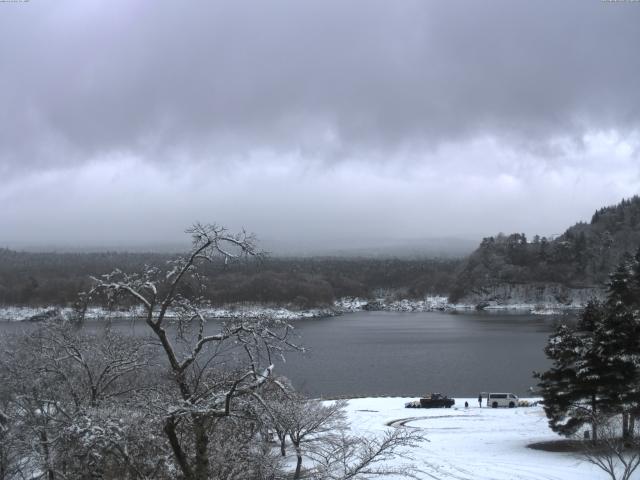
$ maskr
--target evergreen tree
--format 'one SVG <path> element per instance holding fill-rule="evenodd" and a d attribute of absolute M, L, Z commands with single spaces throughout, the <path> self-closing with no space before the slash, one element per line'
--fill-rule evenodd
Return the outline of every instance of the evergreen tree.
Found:
<path fill-rule="evenodd" d="M 640 285 L 638 273 L 640 269 L 640 251 L 635 258 L 626 255 L 610 278 L 603 328 L 599 332 L 597 340 L 600 357 L 605 365 L 607 373 L 606 378 L 609 390 L 611 412 L 623 412 L 623 436 L 628 436 L 629 432 L 628 415 L 636 416 L 640 408 L 640 301 L 638 294 Z"/>
<path fill-rule="evenodd" d="M 632 271 L 633 273 L 635 260 L 626 252 L 614 271 L 609 277 L 606 305 L 611 312 L 625 310 L 634 306 L 637 302 L 634 297 Z"/>
<path fill-rule="evenodd" d="M 584 423 L 592 423 L 593 439 L 597 439 L 596 416 L 623 414 L 623 435 L 628 436 L 633 429 L 629 424 L 629 413 L 633 422 L 640 410 L 640 249 L 635 257 L 625 256 L 610 276 L 607 299 L 603 304 L 592 302 L 588 304 L 575 328 L 560 326 L 550 338 L 545 352 L 553 364 L 547 372 L 537 374 L 550 426 L 554 431 L 564 435 L 574 434 Z"/>
<path fill-rule="evenodd" d="M 591 303 L 586 307 L 581 320 L 575 329 L 565 325 L 559 326 L 549 339 L 545 352 L 548 358 L 554 362 L 547 372 L 534 374 L 540 380 L 539 385 L 544 401 L 544 407 L 551 430 L 566 436 L 573 435 L 585 424 L 591 424 L 593 439 L 598 438 L 595 419 L 603 404 L 601 381 L 601 368 L 594 341 L 594 333 L 601 323 L 601 308 L 599 304 Z"/>

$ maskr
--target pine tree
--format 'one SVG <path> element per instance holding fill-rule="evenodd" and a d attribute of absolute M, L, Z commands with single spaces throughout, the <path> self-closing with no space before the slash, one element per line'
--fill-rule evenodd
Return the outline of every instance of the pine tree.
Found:
<path fill-rule="evenodd" d="M 627 437 L 630 433 L 629 424 L 629 414 L 635 417 L 640 408 L 640 300 L 637 295 L 640 290 L 640 250 L 635 258 L 626 255 L 610 277 L 604 322 L 597 339 L 599 354 L 608 371 L 606 377 L 610 398 L 610 410 L 614 413 L 623 412 L 623 436 Z"/>
<path fill-rule="evenodd" d="M 609 310 L 614 311 L 622 309 L 627 309 L 634 306 L 637 302 L 634 297 L 632 272 L 634 271 L 635 261 L 629 254 L 625 254 L 613 273 L 609 277 L 606 305 Z"/>
<path fill-rule="evenodd" d="M 544 407 L 551 430 L 566 436 L 574 435 L 584 424 L 591 424 L 593 440 L 597 438 L 596 416 L 604 406 L 601 382 L 602 366 L 598 359 L 594 338 L 594 333 L 601 323 L 601 305 L 591 302 L 585 310 L 576 328 L 562 325 L 552 334 L 545 349 L 546 356 L 554 362 L 549 370 L 535 375 L 540 380 L 539 385 L 544 401 Z"/>
<path fill-rule="evenodd" d="M 584 423 L 591 423 L 594 442 L 597 438 L 596 418 L 603 415 L 607 416 L 623 414 L 623 436 L 628 436 L 633 429 L 629 424 L 629 414 L 632 422 L 640 413 L 640 249 L 635 257 L 625 256 L 609 278 L 607 300 L 603 303 L 589 302 L 575 328 L 560 326 L 550 338 L 545 352 L 553 364 L 549 371 L 537 375 L 544 400 L 546 413 L 552 430 L 564 435 L 573 435 Z"/>

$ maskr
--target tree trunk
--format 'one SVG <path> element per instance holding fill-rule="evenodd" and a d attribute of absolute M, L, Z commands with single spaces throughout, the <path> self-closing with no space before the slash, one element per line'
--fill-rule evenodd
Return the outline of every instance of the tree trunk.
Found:
<path fill-rule="evenodd" d="M 282 433 L 278 431 L 277 434 L 278 438 L 280 442 L 280 446 L 281 456 L 286 456 L 286 433 Z"/>
<path fill-rule="evenodd" d="M 90 404 L 92 407 L 96 407 L 97 405 L 97 399 L 98 395 L 97 388 L 94 386 L 92 386 L 91 389 L 91 393 Z"/>
<path fill-rule="evenodd" d="M 297 458 L 296 467 L 296 469 L 294 475 L 294 480 L 296 480 L 300 479 L 302 462 L 302 454 L 299 443 L 296 443 L 292 438 L 292 443 L 294 444 Z"/>
<path fill-rule="evenodd" d="M 295 480 L 300 479 L 301 469 L 302 461 L 302 457 L 301 455 L 297 455 L 297 459 L 296 468 L 295 472 L 294 477 Z"/>
<path fill-rule="evenodd" d="M 622 436 L 625 440 L 629 438 L 629 413 L 627 412 L 623 412 L 622 415 Z"/>
<path fill-rule="evenodd" d="M 592 423 L 591 421 L 592 429 L 592 441 L 595 445 L 596 444 L 598 439 L 597 436 L 597 429 L 596 408 L 597 408 L 596 397 L 595 395 L 592 395 Z"/>
<path fill-rule="evenodd" d="M 176 426 L 175 419 L 170 417 L 166 419 L 164 429 L 164 431 L 167 436 L 178 465 L 185 479 L 193 479 L 192 472 L 185 454 L 180 444 L 176 431 Z"/>
<path fill-rule="evenodd" d="M 4 480 L 9 477 L 8 476 L 8 455 L 7 455 L 5 450 L 4 449 L 6 446 L 8 450 L 8 445 L 2 445 L 4 446 L 0 447 L 1 451 L 0 456 L 0 480 Z"/>
<path fill-rule="evenodd" d="M 45 459 L 46 471 L 46 476 L 47 480 L 55 480 L 55 474 L 51 467 L 50 451 L 48 441 L 48 437 L 46 431 L 42 430 L 40 434 L 41 443 L 43 450 L 43 454 Z"/>
<path fill-rule="evenodd" d="M 631 413 L 633 414 L 630 414 L 629 423 L 629 438 L 633 440 L 635 433 L 635 419 L 636 421 L 635 413 Z"/>
<path fill-rule="evenodd" d="M 202 420 L 196 417 L 194 420 L 195 446 L 196 447 L 195 468 L 193 479 L 196 480 L 209 480 L 209 465 L 208 446 L 209 440 L 206 427 L 202 424 Z"/>

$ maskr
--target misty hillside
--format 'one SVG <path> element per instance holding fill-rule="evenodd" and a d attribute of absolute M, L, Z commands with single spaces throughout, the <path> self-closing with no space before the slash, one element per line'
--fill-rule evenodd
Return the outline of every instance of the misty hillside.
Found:
<path fill-rule="evenodd" d="M 635 196 L 616 205 L 602 208 L 595 212 L 590 223 L 580 222 L 569 228 L 561 235 L 553 239 L 536 236 L 531 239 L 520 233 L 484 238 L 478 248 L 470 255 L 457 276 L 450 300 L 455 301 L 487 291 L 497 285 L 512 284 L 556 284 L 572 289 L 598 289 L 602 287 L 613 268 L 625 253 L 634 253 L 640 245 L 640 197 Z"/>

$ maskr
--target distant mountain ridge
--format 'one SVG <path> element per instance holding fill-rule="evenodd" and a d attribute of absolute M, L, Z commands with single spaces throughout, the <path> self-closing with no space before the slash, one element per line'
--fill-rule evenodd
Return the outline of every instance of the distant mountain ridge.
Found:
<path fill-rule="evenodd" d="M 625 253 L 635 253 L 640 243 L 640 197 L 636 195 L 617 204 L 599 209 L 594 213 L 590 222 L 580 222 L 570 227 L 561 235 L 553 239 L 536 236 L 529 240 L 521 233 L 484 238 L 479 246 L 462 265 L 457 275 L 450 297 L 453 302 L 543 303 L 549 299 L 549 291 L 556 291 L 556 302 L 561 303 L 581 302 L 589 296 L 601 296 L 609 274 Z"/>

